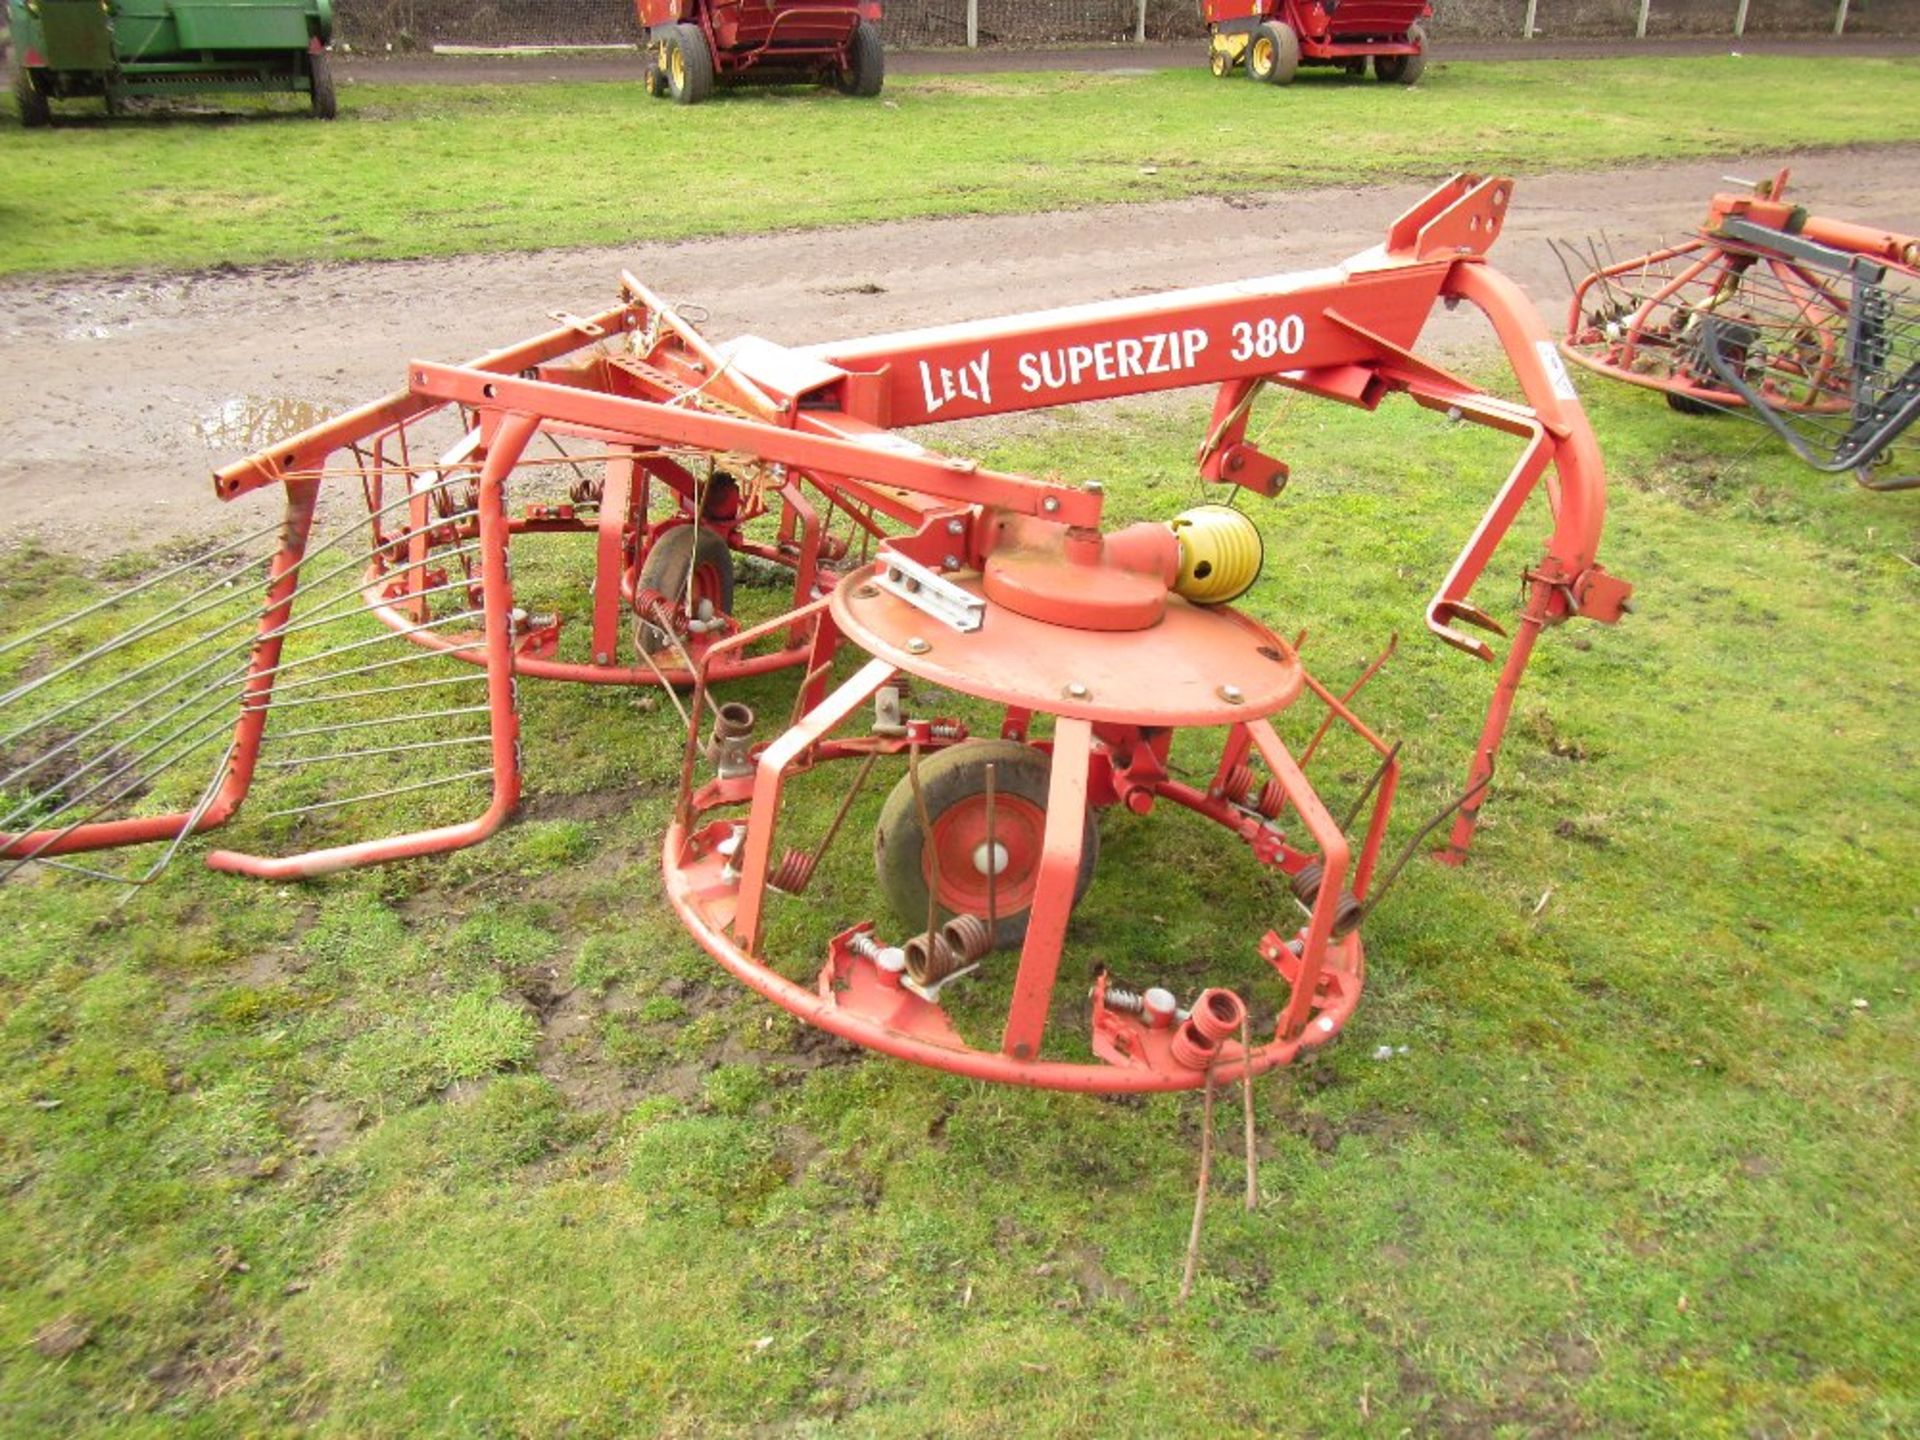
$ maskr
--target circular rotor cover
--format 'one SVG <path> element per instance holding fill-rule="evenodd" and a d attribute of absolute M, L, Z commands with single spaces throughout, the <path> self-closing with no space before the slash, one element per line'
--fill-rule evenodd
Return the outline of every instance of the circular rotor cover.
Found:
<path fill-rule="evenodd" d="M 1170 595 L 1162 620 L 1146 629 L 1105 632 L 1052 625 L 1012 612 L 986 599 L 982 625 L 965 633 L 873 583 L 844 583 L 834 590 L 830 609 L 846 637 L 878 658 L 937 685 L 997 703 L 1096 721 L 1149 725 L 1218 726 L 1274 713 L 1292 702 L 1302 687 L 1302 666 L 1290 645 L 1250 618 L 1225 606 L 1199 607 Z M 976 596 L 983 592 L 979 575 L 951 573 L 943 577 Z"/>

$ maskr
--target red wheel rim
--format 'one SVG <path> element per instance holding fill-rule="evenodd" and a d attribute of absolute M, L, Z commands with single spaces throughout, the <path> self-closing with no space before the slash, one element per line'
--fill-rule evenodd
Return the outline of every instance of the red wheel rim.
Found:
<path fill-rule="evenodd" d="M 939 872 L 938 903 L 950 912 L 986 916 L 988 905 L 988 878 L 985 867 L 988 828 L 985 795 L 980 793 L 953 803 L 934 820 L 932 843 L 922 855 L 923 876 L 932 884 L 932 860 L 937 855 Z M 1045 810 L 1023 797 L 1001 793 L 995 798 L 993 840 L 1002 857 L 992 894 L 997 915 L 1013 914 L 1029 909 L 1035 892 L 1045 829 Z"/>
<path fill-rule="evenodd" d="M 693 611 L 697 613 L 701 601 L 711 602 L 715 614 L 724 613 L 724 580 L 719 567 L 711 562 L 697 565 L 693 578 Z"/>

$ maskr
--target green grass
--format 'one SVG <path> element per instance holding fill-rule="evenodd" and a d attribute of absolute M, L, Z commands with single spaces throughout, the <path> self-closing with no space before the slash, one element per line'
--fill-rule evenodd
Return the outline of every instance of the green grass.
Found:
<path fill-rule="evenodd" d="M 636 84 L 345 89 L 340 120 L 328 126 L 291 114 L 108 121 L 91 117 L 49 132 L 13 135 L 0 150 L 0 215 L 8 232 L 0 273 L 287 260 L 408 257 L 685 238 L 924 216 L 997 213 L 1420 176 L 1462 169 L 1539 171 L 1920 138 L 1920 61 L 1717 57 L 1579 62 L 1439 65 L 1413 90 L 1309 72 L 1283 94 L 1215 80 L 1202 69 L 1151 74 L 1037 74 L 897 79 L 877 104 L 816 90 L 732 93 L 689 111 L 649 99 Z"/>
<path fill-rule="evenodd" d="M 1542 642 L 1471 866 L 1418 866 L 1368 928 L 1369 989 L 1341 1045 L 1258 1088 L 1263 1207 L 1240 1212 L 1238 1143 L 1226 1139 L 1193 1303 L 1176 1305 L 1199 1122 L 1195 1096 L 1121 1104 L 979 1086 L 822 1044 L 724 978 L 666 911 L 656 865 L 676 722 L 613 691 L 528 687 L 529 816 L 495 843 L 456 856 L 281 888 L 222 878 L 182 861 L 134 900 L 47 875 L 0 892 L 0 1411 L 14 1434 L 1009 1434 L 1900 1435 L 1920 1427 L 1914 1185 L 1916 769 L 1909 614 L 1920 587 L 1912 504 L 1800 471 L 1743 425 L 1678 420 L 1648 396 L 1590 388 L 1615 483 L 1605 560 L 1640 585 L 1638 613 L 1616 630 L 1573 623 Z M 1407 638 L 1361 708 L 1408 749 L 1401 833 L 1456 785 L 1491 677 L 1418 632 L 1420 606 L 1504 472 L 1504 446 L 1398 405 L 1378 416 L 1302 405 L 1272 438 L 1297 478 L 1261 516 L 1270 562 L 1249 607 L 1282 629 L 1310 625 L 1309 659 L 1337 683 L 1395 628 Z M 1064 973 L 1104 959 L 1139 981 L 1240 973 L 1273 907 L 1207 831 L 1166 816 L 1112 815 Z M 1006 437 L 987 459 L 1106 480 L 1113 519 L 1164 515 L 1193 498 L 1189 449 L 1204 415 L 1125 407 L 1101 417 L 1053 416 Z M 785 905 L 776 944 L 858 913 L 868 874 L 859 815 L 806 900 Z M 85 596 L 92 582 L 48 561 L 8 569 L 9 620 Z M 1509 545 L 1485 584 L 1496 611 L 1529 546 Z M 1364 764 L 1329 750 L 1319 783 L 1344 796 Z M 794 823 L 817 832 L 834 797 L 816 791 Z M 788 680 L 740 692 L 781 715 Z"/>

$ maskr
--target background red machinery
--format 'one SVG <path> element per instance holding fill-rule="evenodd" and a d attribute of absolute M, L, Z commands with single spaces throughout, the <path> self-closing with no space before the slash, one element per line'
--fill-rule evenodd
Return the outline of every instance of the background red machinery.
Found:
<path fill-rule="evenodd" d="M 634 0 L 636 13 L 647 37 L 647 88 L 654 96 L 667 96 L 684 105 L 706 100 L 716 84 L 815 82 L 832 84 L 847 94 L 868 99 L 879 94 L 884 83 L 884 50 L 878 26 L 883 14 L 880 0 Z"/>
<path fill-rule="evenodd" d="M 1596 252 L 1578 261 L 1593 268 L 1574 284 L 1563 348 L 1570 359 L 1608 378 L 1662 391 L 1672 408 L 1685 414 L 1744 413 L 1773 429 L 1803 461 L 1830 474 L 1849 471 L 1868 489 L 1895 490 L 1920 486 L 1907 436 L 1920 408 L 1920 237 L 1815 215 L 1785 200 L 1788 171 L 1747 192 L 1716 194 L 1694 237 L 1633 258 L 1603 263 Z"/>
<path fill-rule="evenodd" d="M 282 879 L 469 844 L 497 828 L 520 797 L 520 679 L 694 683 L 679 794 L 662 856 L 667 893 L 691 932 L 731 973 L 814 1024 L 885 1052 L 983 1078 L 1089 1090 L 1171 1089 L 1271 1067 L 1336 1034 L 1359 996 L 1365 916 L 1426 835 L 1451 820 L 1445 858 L 1464 858 L 1524 669 L 1540 632 L 1573 616 L 1617 620 L 1630 591 L 1596 562 L 1606 500 L 1598 450 L 1545 327 L 1515 287 L 1483 262 L 1512 198 L 1509 181 L 1461 176 L 1396 220 L 1382 244 L 1334 268 L 797 350 L 746 338 L 717 347 L 629 276 L 622 306 L 461 366 L 414 362 L 404 390 L 218 472 L 223 499 L 278 488 L 287 502 L 262 565 L 224 549 L 133 588 L 180 584 L 183 597 L 113 634 L 115 597 L 0 648 L 0 666 L 45 647 L 0 700 L 10 770 L 0 778 L 0 861 L 62 863 L 88 849 L 184 838 L 230 820 L 260 773 L 343 762 L 362 785 L 385 756 L 471 746 L 487 763 L 459 775 L 487 786 L 482 812 L 455 823 L 276 856 L 216 850 L 214 867 Z M 901 429 L 1204 384 L 1219 387 L 1197 465 L 1204 480 L 1272 497 L 1289 472 L 1248 430 L 1254 400 L 1270 385 L 1372 411 L 1391 395 L 1515 438 L 1521 453 L 1427 608 L 1435 636 L 1486 661 L 1503 626 L 1472 597 L 1493 553 L 1542 481 L 1550 520 L 1461 790 L 1383 867 L 1400 752 L 1357 717 L 1351 702 L 1308 673 L 1295 641 L 1229 606 L 1259 573 L 1259 533 L 1240 511 L 1217 504 L 1109 531 L 1102 485 L 1003 473 L 925 449 Z M 1167 805 L 1197 816 L 1302 918 L 1250 936 L 1188 1005 L 1139 976 L 1065 971 L 1069 914 L 1095 875 L 1100 810 L 1148 818 Z M 778 897 L 806 893 L 858 795 L 881 765 L 899 771 L 874 833 L 876 876 L 890 919 L 842 896 L 775 914 Z M 1522 396 L 1501 399 L 1413 353 L 1430 314 L 1461 303 L 1485 313 Z M 523 546 L 570 535 L 593 554 L 586 658 L 560 654 L 561 623 L 522 604 L 537 576 Z M 685 563 L 704 552 L 753 558 L 797 579 L 793 597 L 753 624 L 718 609 Z M 1337 819 L 1306 778 L 1316 749 L 1336 726 L 1373 754 L 1373 774 Z M 788 719 L 764 737 L 749 706 L 713 693 L 753 667 L 804 665 Z M 821 782 L 840 800 L 825 833 L 796 844 L 786 792 Z M 156 770 L 218 752 L 212 776 L 181 808 L 164 809 Z M 1006 1002 L 990 1038 L 942 999 L 963 974 Z M 317 783 L 309 800 L 271 813 L 360 812 L 417 784 L 344 796 Z M 1318 712 L 1318 728 L 1297 756 L 1273 726 L 1296 703 Z M 386 706 L 376 718 L 306 723 L 314 705 Z M 811 982 L 793 939 L 831 921 Z M 680 566 L 675 597 L 646 582 L 663 550 Z M 623 617 L 635 623 L 641 665 L 609 653 Z M 323 530 L 327 487 L 365 511 Z M 957 698 L 956 714 L 918 714 L 925 686 Z M 1084 1033 L 1091 1059 L 1061 1059 L 1062 1025 Z M 1256 1046 L 1244 1024 L 1271 1004 L 1272 1034 Z M 204 636 L 210 612 L 236 593 L 241 606 Z M 473 696 L 416 714 L 417 696 Z M 1204 781 L 1173 757 L 1207 753 Z M 236 728 L 207 718 L 238 700 Z M 525 500 L 562 482 L 570 498 Z M 1010 973 L 990 957 L 1018 948 Z"/>
<path fill-rule="evenodd" d="M 1209 66 L 1215 77 L 1224 77 L 1243 64 L 1248 77 L 1260 83 L 1288 85 L 1301 65 L 1325 65 L 1361 76 L 1371 61 L 1375 76 L 1383 82 L 1413 85 L 1423 74 L 1427 58 L 1424 22 L 1433 14 L 1429 0 L 1202 0 L 1202 14 L 1209 27 Z"/>

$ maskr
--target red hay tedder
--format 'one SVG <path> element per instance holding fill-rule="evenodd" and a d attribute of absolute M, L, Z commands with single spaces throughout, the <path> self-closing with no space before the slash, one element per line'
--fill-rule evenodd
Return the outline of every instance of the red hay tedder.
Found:
<path fill-rule="evenodd" d="M 1602 263 L 1597 253 L 1587 257 L 1594 268 L 1574 284 L 1563 348 L 1570 359 L 1609 378 L 1663 391 L 1671 408 L 1686 414 L 1745 413 L 1767 425 L 1805 462 L 1826 473 L 1851 472 L 1867 489 L 1894 490 L 1920 488 L 1920 461 L 1905 441 L 1920 408 L 1920 237 L 1815 215 L 1784 200 L 1788 171 L 1743 193 L 1718 193 L 1695 237 L 1630 259 Z"/>
<path fill-rule="evenodd" d="M 1356 76 L 1364 74 L 1370 60 L 1377 80 L 1413 86 L 1423 74 L 1426 62 L 1425 20 L 1433 15 L 1429 0 L 1202 0 L 1202 14 L 1209 27 L 1209 66 L 1215 77 L 1225 77 L 1243 63 L 1248 77 L 1258 82 L 1279 85 L 1290 84 L 1301 65 L 1331 66 Z"/>
<path fill-rule="evenodd" d="M 982 1079 L 1088 1091 L 1174 1090 L 1269 1069 L 1336 1035 L 1359 999 L 1369 910 L 1425 836 L 1451 820 L 1446 859 L 1465 857 L 1521 677 L 1541 631 L 1572 617 L 1617 620 L 1630 591 L 1597 563 L 1606 496 L 1598 450 L 1546 329 L 1516 287 L 1483 261 L 1512 196 L 1509 181 L 1458 176 L 1398 219 L 1382 244 L 1332 268 L 795 350 L 746 337 L 716 346 L 630 276 L 619 306 L 463 365 L 411 364 L 405 389 L 218 472 L 222 499 L 278 491 L 285 513 L 272 525 L 0 648 L 0 859 L 74 867 L 81 851 L 184 838 L 232 820 L 257 774 L 277 777 L 264 830 L 286 853 L 212 852 L 216 869 L 283 879 L 473 844 L 503 822 L 521 795 L 520 680 L 692 685 L 692 705 L 662 860 L 665 892 L 691 935 L 739 980 L 816 1026 L 891 1055 Z M 1195 386 L 1218 387 L 1197 465 L 1202 480 L 1273 497 L 1289 475 L 1248 430 L 1254 400 L 1270 386 L 1371 411 L 1391 396 L 1513 438 L 1519 456 L 1426 609 L 1435 636 L 1485 661 L 1494 650 L 1459 627 L 1506 633 L 1472 594 L 1494 551 L 1537 489 L 1550 518 L 1460 791 L 1385 863 L 1401 755 L 1352 709 L 1376 663 L 1338 693 L 1306 669 L 1299 641 L 1232 607 L 1261 570 L 1261 536 L 1243 512 L 1218 504 L 1108 530 L 1101 485 L 1004 473 L 930 450 L 901 432 L 941 423 Z M 1168 806 L 1210 831 L 1290 916 L 1213 956 L 1191 1000 L 1108 973 L 1165 964 L 1164 956 L 1067 954 L 1071 913 L 1098 875 L 1099 814 L 1141 825 Z M 479 812 L 396 835 L 298 849 L 314 812 L 373 818 L 434 782 L 382 783 L 393 759 L 439 759 Z M 1414 353 L 1429 315 L 1462 302 L 1487 316 L 1525 399 L 1497 398 Z M 816 885 L 821 860 L 876 771 L 893 779 L 873 830 L 877 905 L 841 874 Z M 1373 772 L 1334 816 L 1306 775 L 1331 731 Z M 767 731 L 728 681 L 784 664 L 800 669 L 790 708 Z M 521 597 L 545 584 L 578 594 L 583 629 Z M 757 620 L 734 614 L 735 581 L 782 587 Z M 1275 727 L 1297 705 L 1313 735 L 1296 754 Z M 541 571 L 570 535 L 589 565 Z M 794 808 L 799 791 L 833 815 L 817 832 Z M 942 992 L 968 974 L 971 997 L 955 1012 Z M 205 784 L 169 789 L 182 760 Z M 1261 1012 L 1262 1039 L 1244 1039 L 1249 1006 Z M 361 512 L 322 525 L 330 501 Z"/>
<path fill-rule="evenodd" d="M 648 91 L 657 97 L 668 96 L 682 105 L 706 100 L 716 85 L 798 83 L 831 83 L 846 94 L 864 98 L 878 96 L 884 84 L 885 56 L 878 26 L 883 14 L 880 0 L 634 0 L 637 16 L 646 34 Z"/>

